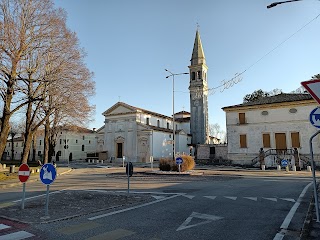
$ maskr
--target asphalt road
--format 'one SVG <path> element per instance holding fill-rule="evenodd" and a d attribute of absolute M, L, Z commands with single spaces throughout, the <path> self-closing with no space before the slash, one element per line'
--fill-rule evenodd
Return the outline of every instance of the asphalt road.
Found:
<path fill-rule="evenodd" d="M 97 213 L 68 220 L 46 224 L 32 225 L 33 229 L 45 239 L 225 239 L 296 239 L 305 217 L 312 193 L 312 186 L 306 187 L 312 180 L 305 178 L 269 177 L 209 176 L 167 176 L 136 174 L 131 179 L 131 192 L 145 192 L 154 196 L 155 201 L 139 206 L 126 209 Z M 120 191 L 119 190 L 127 191 L 127 179 L 123 174 L 122 170 L 94 169 L 77 169 L 69 174 L 60 176 L 50 187 L 51 191 L 66 189 L 100 189 Z M 21 199 L 21 190 L 17 187 L 0 191 L 0 203 Z M 40 181 L 28 185 L 27 197 L 31 197 L 45 193 L 46 188 Z M 287 224 L 285 236 L 280 234 L 282 225 Z M 305 196 L 299 197 L 305 189 Z"/>

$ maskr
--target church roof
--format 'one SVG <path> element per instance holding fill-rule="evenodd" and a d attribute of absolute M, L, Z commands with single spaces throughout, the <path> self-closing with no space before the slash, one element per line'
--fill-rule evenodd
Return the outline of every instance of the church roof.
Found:
<path fill-rule="evenodd" d="M 206 64 L 205 57 L 204 53 L 200 36 L 199 30 L 197 28 L 195 39 L 192 55 L 191 61 L 191 65 Z"/>
<path fill-rule="evenodd" d="M 280 94 L 268 97 L 264 97 L 252 102 L 249 102 L 231 106 L 224 107 L 222 108 L 223 110 L 228 109 L 240 107 L 251 106 L 261 105 L 278 103 L 291 102 L 302 101 L 307 100 L 311 100 L 313 99 L 311 95 L 310 94 L 302 93 L 282 93 Z"/>

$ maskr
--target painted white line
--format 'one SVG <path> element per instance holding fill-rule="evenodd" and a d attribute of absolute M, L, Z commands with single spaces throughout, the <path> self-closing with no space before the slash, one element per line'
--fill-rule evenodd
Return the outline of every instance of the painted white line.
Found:
<path fill-rule="evenodd" d="M 235 200 L 237 199 L 237 197 L 225 196 L 224 197 L 228 199 Z"/>
<path fill-rule="evenodd" d="M 180 195 L 189 199 L 192 199 L 196 196 L 188 195 Z"/>
<path fill-rule="evenodd" d="M 263 199 L 269 200 L 272 201 L 277 202 L 277 198 L 267 198 L 263 197 Z"/>
<path fill-rule="evenodd" d="M 151 205 L 167 200 L 180 196 L 182 195 L 174 195 L 169 197 L 157 200 L 136 206 L 135 206 L 128 208 L 105 214 L 100 215 L 93 217 L 88 218 L 88 220 L 95 220 L 101 218 L 106 217 L 120 213 L 136 209 L 147 206 Z"/>
<path fill-rule="evenodd" d="M 19 240 L 28 238 L 34 236 L 34 235 L 28 232 L 24 231 L 18 231 L 20 232 L 16 232 L 0 236 L 0 240 Z"/>
<path fill-rule="evenodd" d="M 300 195 L 299 197 L 293 206 L 290 210 L 283 222 L 281 226 L 280 227 L 281 230 L 279 234 L 278 232 L 274 238 L 274 240 L 282 240 L 285 235 L 285 231 L 286 232 L 289 225 L 291 221 L 303 198 L 306 192 L 312 183 L 311 181 L 303 190 Z"/>
<path fill-rule="evenodd" d="M 152 197 L 158 200 L 161 199 L 165 198 L 165 196 L 160 196 L 152 195 Z"/>
<path fill-rule="evenodd" d="M 295 202 L 293 203 L 297 202 L 293 199 L 289 198 L 281 198 L 279 199 L 291 202 Z"/>
<path fill-rule="evenodd" d="M 213 215 L 203 214 L 195 212 L 191 212 L 193 213 L 180 225 L 176 231 L 178 231 L 193 227 L 201 225 L 215 221 L 223 219 L 223 217 L 221 217 Z M 193 220 L 191 219 L 196 218 L 204 220 L 206 220 L 192 225 L 187 225 Z"/>
<path fill-rule="evenodd" d="M 257 201 L 257 197 L 243 197 L 250 200 Z"/>
<path fill-rule="evenodd" d="M 7 229 L 7 228 L 11 228 L 12 227 L 4 224 L 0 224 L 0 230 Z"/>
<path fill-rule="evenodd" d="M 26 198 L 24 199 L 27 200 L 28 200 L 44 196 L 46 196 L 46 194 L 40 194 L 42 195 L 37 195 L 32 197 Z M 65 191 L 65 189 L 61 190 L 55 191 L 49 193 L 49 195 L 62 192 L 63 191 Z M 20 202 L 23 200 L 21 199 L 13 201 L 12 200 L 13 203 Z"/>
<path fill-rule="evenodd" d="M 203 197 L 208 198 L 214 200 L 216 199 L 216 196 L 205 196 Z"/>
<path fill-rule="evenodd" d="M 168 192 L 170 193 L 158 192 L 150 192 L 130 191 L 131 194 L 148 194 L 165 195 L 184 195 L 187 193 L 172 193 Z M 69 190 L 78 191 L 85 191 L 102 192 L 119 193 L 127 193 L 127 191 L 111 191 L 107 190 L 93 189 L 71 189 Z"/>

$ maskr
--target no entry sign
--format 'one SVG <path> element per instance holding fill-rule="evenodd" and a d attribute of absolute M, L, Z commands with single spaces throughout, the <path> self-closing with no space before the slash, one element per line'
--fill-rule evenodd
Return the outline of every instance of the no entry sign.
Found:
<path fill-rule="evenodd" d="M 23 183 L 27 181 L 30 175 L 30 169 L 28 165 L 26 164 L 21 164 L 19 168 L 18 174 L 19 178 L 19 180 Z"/>

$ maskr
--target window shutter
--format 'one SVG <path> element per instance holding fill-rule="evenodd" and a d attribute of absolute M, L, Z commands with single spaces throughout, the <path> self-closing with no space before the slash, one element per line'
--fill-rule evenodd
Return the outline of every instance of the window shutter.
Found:
<path fill-rule="evenodd" d="M 299 148 L 300 148 L 300 145 L 299 132 L 293 132 L 291 133 L 292 147 Z"/>
<path fill-rule="evenodd" d="M 270 148 L 271 147 L 270 140 L 270 134 L 268 133 L 264 134 L 263 135 L 263 147 L 266 148 Z"/>
<path fill-rule="evenodd" d="M 240 136 L 240 148 L 247 148 L 247 139 L 245 134 L 241 135 Z"/>

